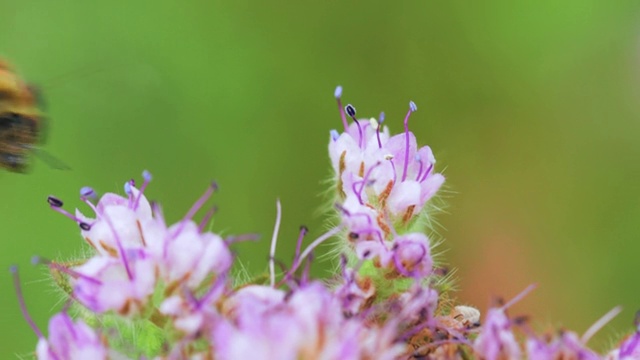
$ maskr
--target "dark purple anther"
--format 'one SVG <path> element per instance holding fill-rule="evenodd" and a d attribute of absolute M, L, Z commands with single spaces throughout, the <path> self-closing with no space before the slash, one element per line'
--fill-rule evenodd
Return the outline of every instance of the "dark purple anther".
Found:
<path fill-rule="evenodd" d="M 63 202 L 59 199 L 53 196 L 48 196 L 47 201 L 52 207 L 61 207 L 63 206 Z"/>

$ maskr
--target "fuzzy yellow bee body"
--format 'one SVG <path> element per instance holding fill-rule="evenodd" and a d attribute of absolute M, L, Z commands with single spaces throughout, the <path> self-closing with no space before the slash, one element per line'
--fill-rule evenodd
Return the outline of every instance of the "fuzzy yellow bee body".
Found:
<path fill-rule="evenodd" d="M 28 169 L 30 154 L 42 139 L 45 119 L 40 109 L 38 95 L 34 88 L 21 79 L 6 62 L 0 60 L 0 167 L 15 172 L 23 173 Z"/>

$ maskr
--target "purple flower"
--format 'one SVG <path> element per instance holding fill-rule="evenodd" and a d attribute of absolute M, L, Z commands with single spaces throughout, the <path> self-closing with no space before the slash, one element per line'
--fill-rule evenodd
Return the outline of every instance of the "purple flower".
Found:
<path fill-rule="evenodd" d="M 94 359 L 99 360 L 108 358 L 108 353 L 106 343 L 94 330 L 81 320 L 73 321 L 65 311 L 52 317 L 49 323 L 49 338 L 40 338 L 37 345 L 36 352 L 38 360 L 75 360 Z"/>
<path fill-rule="evenodd" d="M 128 264 L 124 263 L 122 259 L 103 256 L 97 256 L 92 258 L 84 264 L 73 269 L 76 275 L 72 280 L 74 298 L 91 310 L 97 313 L 103 313 L 109 311 L 115 311 L 123 315 L 131 316 L 136 314 L 145 307 L 154 291 L 156 284 L 156 274 L 154 262 L 148 257 L 141 256 L 130 258 Z"/>
<path fill-rule="evenodd" d="M 640 359 L 640 310 L 636 314 L 635 322 L 636 330 L 633 334 L 629 336 L 623 341 L 621 343 L 618 348 L 613 350 L 607 355 L 606 360 L 636 360 Z"/>
<path fill-rule="evenodd" d="M 393 264 L 397 272 L 407 277 L 414 277 L 419 278 L 426 277 L 431 274 L 433 262 L 430 253 L 430 245 L 427 236 L 421 233 L 410 233 L 412 234 L 401 235 L 394 239 L 392 248 L 393 256 Z"/>
<path fill-rule="evenodd" d="M 556 337 L 546 341 L 536 338 L 529 338 L 526 343 L 527 355 L 530 360 L 563 359 L 572 359 L 597 360 L 601 358 L 599 355 L 588 349 L 574 332 L 564 331 Z"/>
<path fill-rule="evenodd" d="M 168 229 L 168 233 L 173 235 L 167 238 L 162 253 L 157 260 L 161 276 L 165 282 L 171 286 L 177 282 L 192 289 L 196 289 L 208 276 L 219 275 L 228 271 L 232 265 L 233 257 L 227 245 L 220 236 L 209 232 L 201 233 L 197 224 L 192 221 L 188 221 L 184 223 L 177 223 Z"/>
<path fill-rule="evenodd" d="M 188 338 L 195 338 L 199 335 L 210 334 L 214 327 L 221 317 L 217 309 L 217 305 L 220 300 L 225 290 L 225 278 L 217 282 L 202 297 L 198 298 L 185 287 L 180 295 L 174 295 L 167 298 L 161 304 L 159 309 L 162 314 L 169 316 L 172 320 L 172 326 Z"/>
<path fill-rule="evenodd" d="M 425 324 L 430 325 L 435 317 L 435 314 L 438 303 L 438 295 L 437 291 L 426 286 L 416 283 L 407 291 L 401 294 L 398 298 L 398 304 L 400 309 L 398 312 L 397 317 L 406 323 L 414 325 L 416 324 L 421 325 Z"/>
<path fill-rule="evenodd" d="M 95 219 L 87 217 L 76 209 L 76 218 L 81 224 L 81 234 L 86 241 L 102 255 L 117 256 L 124 249 L 133 249 L 146 247 L 148 242 L 159 241 L 157 224 L 153 219 L 151 207 L 143 192 L 151 178 L 149 174 L 145 171 L 145 181 L 140 191 L 128 181 L 124 186 L 127 193 L 127 198 L 111 193 L 103 194 L 95 207 L 85 196 L 80 197 L 95 211 Z M 84 187 L 82 193 L 87 192 Z"/>
<path fill-rule="evenodd" d="M 335 291 L 336 296 L 341 300 L 343 310 L 346 315 L 351 316 L 359 313 L 370 306 L 374 300 L 374 297 L 376 293 L 375 287 L 370 278 L 362 278 L 352 269 L 344 268 L 343 273 L 343 282 Z"/>
<path fill-rule="evenodd" d="M 517 359 L 521 358 L 521 352 L 520 347 L 511 329 L 513 325 L 508 317 L 507 317 L 503 308 L 491 308 L 488 312 L 481 332 L 476 339 L 474 343 L 474 351 L 484 359 L 488 360 L 509 359 Z"/>
<path fill-rule="evenodd" d="M 640 328 L 632 335 L 620 345 L 618 356 L 618 359 L 623 360 L 640 359 Z"/>
<path fill-rule="evenodd" d="M 343 111 L 341 113 L 346 131 L 338 136 L 333 131 L 329 145 L 329 154 L 337 179 L 338 193 L 343 200 L 354 193 L 361 204 L 370 204 L 390 213 L 392 220 L 406 224 L 419 214 L 428 200 L 435 194 L 444 182 L 444 177 L 434 172 L 435 159 L 428 145 L 418 149 L 415 137 L 408 129 L 408 120 L 411 113 L 418 109 L 412 101 L 404 121 L 405 129 L 404 133 L 389 137 L 388 128 L 382 129 L 380 124 L 374 119 L 369 122 L 356 120 L 354 107 L 348 105 L 347 113 L 354 121 L 349 127 Z"/>
<path fill-rule="evenodd" d="M 10 270 L 13 275 L 14 285 L 22 314 L 38 338 L 36 350 L 37 358 L 43 360 L 57 360 L 68 359 L 72 360 L 93 359 L 107 359 L 107 344 L 94 330 L 81 320 L 74 322 L 69 316 L 65 310 L 51 318 L 49 324 L 49 338 L 47 339 L 36 325 L 27 310 L 25 302 L 22 294 L 20 281 L 17 266 L 12 266 Z"/>
<path fill-rule="evenodd" d="M 214 347 L 218 359 L 235 359 L 249 357 L 253 359 L 360 359 L 365 358 L 394 359 L 403 352 L 403 346 L 395 342 L 392 332 L 387 329 L 367 326 L 358 318 L 344 318 L 340 300 L 319 283 L 312 283 L 293 291 L 288 295 L 278 290 L 269 287 L 253 286 L 239 290 L 237 294 L 231 297 L 232 305 L 227 307 L 226 313 L 230 316 L 229 320 L 220 323 L 213 336 Z"/>

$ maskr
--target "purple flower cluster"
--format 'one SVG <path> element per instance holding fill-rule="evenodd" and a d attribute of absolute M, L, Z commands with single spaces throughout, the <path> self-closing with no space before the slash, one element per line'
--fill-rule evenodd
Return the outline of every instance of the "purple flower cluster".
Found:
<path fill-rule="evenodd" d="M 379 359 L 603 359 L 585 346 L 590 337 L 620 310 L 615 308 L 581 337 L 567 330 L 542 338 L 530 330 L 525 319 L 508 317 L 507 309 L 533 289 L 532 285 L 508 303 L 489 309 L 482 326 L 477 308 L 456 304 L 447 292 L 448 276 L 434 266 L 431 241 L 421 228 L 428 216 L 429 202 L 443 184 L 444 176 L 436 172 L 434 155 L 428 146 L 419 147 L 407 121 L 417 107 L 412 101 L 404 121 L 404 132 L 391 137 L 388 128 L 382 126 L 384 118 L 365 120 L 357 118 L 355 107 L 341 104 L 342 88 L 338 87 L 335 92 L 345 131 L 331 131 L 329 153 L 334 171 L 335 206 L 339 220 L 337 225 L 302 249 L 307 229 L 302 226 L 291 266 L 276 273 L 275 254 L 281 217 L 279 202 L 267 277 L 243 281 L 231 274 L 235 259 L 229 244 L 254 236 L 223 237 L 205 229 L 216 208 L 209 210 L 198 224 L 193 219 L 218 187 L 213 182 L 179 222 L 168 225 L 158 204 L 148 202 L 144 193 L 152 178 L 145 170 L 140 188 L 132 180 L 125 183 L 123 196 L 107 192 L 95 203 L 92 188 L 81 188 L 80 198 L 94 213 L 88 216 L 78 210 L 69 213 L 58 198 L 48 197 L 49 207 L 74 221 L 92 252 L 84 260 L 60 262 L 37 258 L 36 262 L 48 266 L 54 280 L 66 296 L 67 306 L 50 320 L 47 337 L 35 325 L 25 308 L 16 268 L 12 269 L 21 310 L 39 339 L 35 352 L 38 359 Z M 311 254 L 318 245 L 334 237 L 341 264 L 333 278 L 325 282 L 310 277 Z M 637 331 L 606 355 L 606 359 L 640 359 L 640 324 Z"/>

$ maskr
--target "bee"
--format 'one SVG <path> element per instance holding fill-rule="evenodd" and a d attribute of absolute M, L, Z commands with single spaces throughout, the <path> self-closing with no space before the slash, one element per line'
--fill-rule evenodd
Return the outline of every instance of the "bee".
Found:
<path fill-rule="evenodd" d="M 42 102 L 36 89 L 24 81 L 16 74 L 8 63 L 0 59 L 0 167 L 16 173 L 25 173 L 29 167 L 31 153 L 37 150 L 37 145 L 43 141 L 46 125 L 46 120 L 41 110 Z"/>

